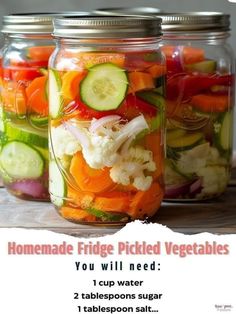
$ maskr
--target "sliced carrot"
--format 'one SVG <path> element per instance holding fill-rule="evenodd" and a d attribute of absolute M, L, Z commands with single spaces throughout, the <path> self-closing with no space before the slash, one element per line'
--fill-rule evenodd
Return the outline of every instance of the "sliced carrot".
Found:
<path fill-rule="evenodd" d="M 205 60 L 205 54 L 203 49 L 194 47 L 187 47 L 187 46 L 183 48 L 183 53 L 184 63 L 186 64 L 190 64 L 200 62 Z"/>
<path fill-rule="evenodd" d="M 185 64 L 189 64 L 199 62 L 204 61 L 205 58 L 205 54 L 203 49 L 195 47 L 185 46 L 184 46 L 182 50 L 180 46 L 180 52 L 181 50 L 182 51 L 183 57 L 183 61 Z M 166 45 L 166 46 L 161 47 L 162 52 L 164 53 L 167 59 L 172 59 L 175 55 L 176 50 L 179 49 L 177 48 L 179 47 Z"/>
<path fill-rule="evenodd" d="M 5 110 L 8 112 L 12 112 L 19 115 L 23 115 L 26 114 L 27 108 L 26 103 L 26 99 L 25 90 L 22 88 L 13 87 L 8 84 L 4 84 L 4 88 L 3 88 L 1 93 L 3 105 Z"/>
<path fill-rule="evenodd" d="M 109 189 L 114 186 L 114 183 L 110 177 L 110 169 L 106 167 L 102 169 L 94 169 L 90 167 L 89 166 L 84 159 L 82 153 L 78 152 L 73 156 L 70 167 L 70 172 L 74 178 L 76 183 L 77 183 L 79 188 L 83 191 L 91 192 L 96 193 L 100 193 Z"/>
<path fill-rule="evenodd" d="M 48 60 L 53 51 L 54 51 L 55 47 L 53 46 L 32 46 L 34 47 L 29 47 L 28 50 L 27 57 L 30 59 L 40 61 Z"/>
<path fill-rule="evenodd" d="M 229 109 L 230 103 L 229 104 L 229 99 L 227 95 L 218 95 L 204 94 L 200 94 L 192 97 L 190 103 L 194 108 L 203 112 L 209 113 L 210 112 L 224 112 Z"/>
<path fill-rule="evenodd" d="M 83 209 L 87 208 L 92 205 L 91 204 L 95 196 L 93 193 L 89 192 L 87 192 L 85 193 L 77 189 L 76 190 L 69 185 L 68 184 L 67 191 L 67 196 L 71 201 L 72 202 Z"/>
<path fill-rule="evenodd" d="M 86 76 L 87 72 L 85 71 L 81 72 L 75 71 L 70 71 L 66 73 L 65 73 L 62 78 L 62 87 L 61 92 L 63 97 L 66 99 L 72 100 L 76 98 L 76 97 L 79 93 L 79 86 L 84 77 Z"/>
<path fill-rule="evenodd" d="M 161 133 L 159 132 L 151 132 L 153 133 L 149 134 L 145 137 L 145 144 L 147 149 L 153 152 L 153 159 L 156 165 L 156 170 L 153 172 L 151 174 L 154 180 L 160 176 L 163 175 L 164 169 L 164 148 L 161 139 Z"/>
<path fill-rule="evenodd" d="M 76 208 L 65 206 L 64 206 L 60 209 L 60 213 L 65 219 L 77 221 L 91 222 L 96 221 L 96 217 L 92 215 L 91 215 L 84 210 L 80 209 L 81 208 Z"/>
<path fill-rule="evenodd" d="M 149 72 L 152 76 L 154 78 L 155 78 L 165 75 L 167 71 L 166 66 L 167 65 L 156 64 L 150 67 L 145 71 Z"/>
<path fill-rule="evenodd" d="M 146 217 L 151 217 L 156 213 L 159 208 L 163 198 L 164 194 L 163 188 L 161 187 L 159 183 L 155 182 L 154 182 L 149 189 L 150 190 L 144 191 L 140 191 L 136 193 L 130 204 L 130 208 L 128 212 L 129 215 L 134 219 L 143 219 Z"/>
<path fill-rule="evenodd" d="M 94 203 L 94 208 L 99 209 L 104 211 L 121 212 L 125 212 L 128 210 L 130 201 L 130 197 L 128 193 L 116 191 L 111 191 L 113 192 L 104 193 L 104 196 L 99 196 L 95 198 Z"/>
<path fill-rule="evenodd" d="M 130 82 L 128 93 L 134 93 L 140 90 L 150 89 L 155 88 L 155 86 L 153 78 L 151 74 L 143 72 L 131 72 L 128 74 L 129 84 Z"/>
<path fill-rule="evenodd" d="M 116 191 L 127 192 L 131 195 L 132 194 L 136 193 L 138 191 L 137 188 L 135 188 L 132 184 L 126 185 L 125 186 L 121 184 L 117 184 L 116 189 L 115 187 Z"/>
<path fill-rule="evenodd" d="M 27 104 L 30 110 L 39 114 L 46 115 L 48 115 L 48 106 L 47 93 L 46 88 L 47 90 L 47 76 L 42 76 L 33 80 L 30 84 L 26 89 L 27 100 Z"/>
<path fill-rule="evenodd" d="M 145 140 L 145 145 L 147 149 L 152 151 L 153 155 L 162 155 L 163 153 L 163 145 L 161 145 L 161 133 L 156 131 L 146 135 Z"/>

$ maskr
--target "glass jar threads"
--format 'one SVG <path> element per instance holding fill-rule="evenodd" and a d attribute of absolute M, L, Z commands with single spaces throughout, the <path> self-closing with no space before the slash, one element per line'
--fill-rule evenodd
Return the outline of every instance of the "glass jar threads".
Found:
<path fill-rule="evenodd" d="M 234 76 L 235 72 L 233 51 L 227 42 L 229 35 L 230 19 L 229 15 L 212 12 L 195 12 L 191 13 L 174 13 L 160 15 L 163 21 L 163 29 L 164 37 L 162 49 L 166 57 L 167 67 L 167 138 L 167 156 L 165 168 L 166 199 L 179 200 L 197 200 L 213 198 L 221 194 L 225 191 L 230 175 L 232 152 L 233 124 L 234 96 Z"/>
<path fill-rule="evenodd" d="M 163 150 L 164 106 L 164 77 L 166 69 L 162 55 L 158 47 L 160 40 L 160 19 L 156 18 L 94 17 L 74 19 L 56 19 L 54 23 L 54 33 L 57 43 L 57 47 L 50 60 L 49 70 L 50 162 L 49 168 L 51 201 L 63 217 L 74 222 L 100 224 L 124 223 L 137 218 L 144 219 L 153 216 L 159 208 L 164 193 L 163 180 L 164 155 Z"/>

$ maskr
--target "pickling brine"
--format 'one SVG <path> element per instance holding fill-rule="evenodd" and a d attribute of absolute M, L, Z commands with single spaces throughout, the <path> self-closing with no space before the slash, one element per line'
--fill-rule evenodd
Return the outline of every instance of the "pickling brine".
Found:
<path fill-rule="evenodd" d="M 164 194 L 163 175 L 164 154 L 163 148 L 164 106 L 164 77 L 166 69 L 161 53 L 151 45 L 138 50 L 134 42 L 130 44 L 132 49 L 127 49 L 127 43 L 122 45 L 118 40 L 108 43 L 103 39 L 96 39 L 96 48 L 85 51 L 80 48 L 86 43 L 78 39 L 78 43 L 60 43 L 51 59 L 49 72 L 50 118 L 50 186 L 51 200 L 63 217 L 74 222 L 95 223 L 124 223 L 130 220 L 152 217 L 158 210 Z M 106 18 L 90 19 L 90 24 L 99 27 L 99 21 L 106 21 Z M 75 26 L 80 21 L 72 20 L 71 25 Z M 58 20 L 58 25 L 63 24 L 64 20 Z M 119 19 L 120 22 L 126 23 L 126 19 Z"/>

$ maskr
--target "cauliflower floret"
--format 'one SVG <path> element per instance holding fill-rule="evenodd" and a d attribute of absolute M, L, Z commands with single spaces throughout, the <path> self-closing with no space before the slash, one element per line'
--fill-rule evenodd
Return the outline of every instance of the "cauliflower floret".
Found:
<path fill-rule="evenodd" d="M 153 178 L 150 176 L 144 177 L 146 176 L 142 176 L 134 178 L 134 182 L 133 183 L 134 187 L 135 187 L 139 190 L 145 191 L 149 189 L 152 183 Z"/>
<path fill-rule="evenodd" d="M 227 165 L 228 163 L 226 159 L 222 157 L 221 157 L 219 152 L 216 148 L 212 147 L 211 147 L 209 151 L 209 156 L 208 154 L 206 164 L 209 165 Z"/>
<path fill-rule="evenodd" d="M 180 171 L 187 174 L 192 173 L 197 173 L 203 168 L 210 165 L 225 165 L 227 164 L 227 160 L 221 157 L 220 156 L 219 152 L 216 148 L 212 147 L 211 148 L 209 143 L 205 143 L 197 146 L 192 149 L 185 152 L 183 152 L 179 155 L 181 156 L 178 162 L 177 161 L 177 166 L 179 170 Z"/>
<path fill-rule="evenodd" d="M 220 166 L 208 166 L 201 169 L 197 172 L 197 175 L 202 178 L 202 184 L 203 188 L 200 194 L 198 197 L 210 195 L 219 194 L 223 192 L 228 182 L 229 176 L 229 172 L 228 172 L 226 167 Z"/>
<path fill-rule="evenodd" d="M 65 125 L 61 125 L 55 128 L 51 128 L 51 134 L 53 146 L 53 151 L 56 157 L 58 158 L 62 158 L 66 155 L 73 156 L 76 152 L 81 150 L 81 147 L 79 143 L 75 138 L 64 126 Z"/>
<path fill-rule="evenodd" d="M 209 155 L 210 147 L 209 142 L 205 144 L 199 145 L 190 150 L 187 151 L 180 154 L 181 156 L 177 163 L 177 166 L 180 171 L 187 174 L 191 173 L 195 173 L 200 169 L 206 166 L 207 159 Z"/>
<path fill-rule="evenodd" d="M 95 135 L 90 135 L 90 144 L 89 148 L 83 147 L 82 151 L 85 159 L 89 166 L 95 169 L 100 169 L 104 167 L 105 166 L 110 167 L 115 164 L 119 157 L 119 154 L 116 152 L 115 147 L 115 143 L 113 139 L 106 137 Z"/>
<path fill-rule="evenodd" d="M 130 148 L 110 170 L 110 176 L 114 182 L 119 183 L 123 185 L 127 185 L 131 184 L 139 190 L 145 191 L 149 189 L 152 183 L 153 178 L 150 176 L 146 176 L 145 173 L 147 171 L 152 172 L 156 170 L 156 165 L 152 157 L 152 152 L 147 150 L 140 146 L 136 146 Z"/>

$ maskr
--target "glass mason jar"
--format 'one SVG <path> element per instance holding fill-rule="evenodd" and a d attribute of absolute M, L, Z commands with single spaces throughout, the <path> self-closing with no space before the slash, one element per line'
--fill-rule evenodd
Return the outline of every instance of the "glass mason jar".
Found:
<path fill-rule="evenodd" d="M 34 15 L 28 14 L 17 14 L 3 17 L 3 32 L 7 43 L 4 50 L 2 63 L 3 69 L 3 85 L 1 94 L 3 107 L 3 129 L 2 148 L 0 154 L 1 173 L 4 184 L 9 191 L 16 196 L 26 199 L 45 200 L 49 200 L 48 185 L 48 133 L 47 129 L 48 123 L 48 92 L 47 87 L 48 73 L 47 69 L 49 56 L 54 49 L 54 45 L 51 34 L 52 30 L 52 16 L 41 14 Z"/>
<path fill-rule="evenodd" d="M 2 91 L 2 85 L 3 87 L 2 80 L 2 72 L 3 74 L 2 67 L 2 55 L 3 49 L 4 48 L 0 49 L 0 150 L 1 152 L 3 137 L 4 139 L 4 129 L 3 116 L 2 99 L 1 95 Z M 0 186 L 2 186 L 1 171 L 1 164 L 0 167 Z"/>
<path fill-rule="evenodd" d="M 0 49 L 0 149 L 1 151 L 1 146 L 4 128 L 3 120 L 3 116 L 2 99 L 1 95 L 2 91 L 3 83 L 2 79 L 3 75 L 1 74 L 3 74 L 2 65 L 2 55 L 3 49 L 4 48 Z"/>
<path fill-rule="evenodd" d="M 3 17 L 3 27 L 2 31 L 5 36 L 5 42 L 2 63 L 2 90 L 1 95 L 3 107 L 3 116 L 1 122 L 3 136 L 1 137 L 0 170 L 4 184 L 11 193 L 21 198 L 32 200 L 49 200 L 48 185 L 48 163 L 49 157 L 48 146 L 48 59 L 55 47 L 51 34 L 53 30 L 52 20 L 54 16 L 60 16 L 73 13 L 55 13 L 15 14 Z M 76 14 L 87 14 L 84 12 L 78 12 Z"/>
<path fill-rule="evenodd" d="M 88 17 L 77 19 L 56 19 L 54 23 L 54 35 L 57 39 L 57 47 L 50 59 L 49 70 L 50 157 L 49 176 L 49 188 L 52 202 L 63 217 L 74 222 L 99 224 L 122 223 L 138 218 L 145 219 L 154 215 L 160 206 L 164 194 L 163 179 L 164 156 L 163 149 L 164 103 L 164 76 L 166 69 L 163 57 L 158 47 L 160 40 L 160 18 Z"/>
<path fill-rule="evenodd" d="M 161 15 L 163 23 L 163 43 L 162 50 L 166 56 L 167 70 L 167 107 L 167 121 L 166 148 L 167 156 L 165 166 L 165 184 L 166 188 L 165 199 L 178 200 L 197 200 L 213 198 L 223 193 L 226 189 L 230 174 L 232 153 L 234 94 L 234 58 L 232 50 L 228 43 L 230 21 L 229 16 L 220 13 L 200 12 L 186 13 L 165 14 Z"/>

